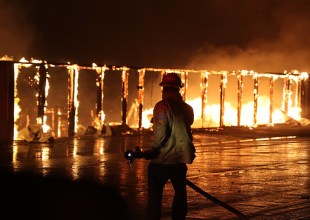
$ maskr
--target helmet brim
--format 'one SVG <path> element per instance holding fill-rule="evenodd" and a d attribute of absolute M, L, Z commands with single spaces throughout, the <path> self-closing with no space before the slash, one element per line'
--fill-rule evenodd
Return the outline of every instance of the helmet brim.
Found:
<path fill-rule="evenodd" d="M 181 88 L 184 86 L 182 85 L 177 85 L 172 83 L 162 82 L 158 85 L 165 87 L 163 86 L 169 87 L 167 86 L 172 87 L 176 87 Z"/>

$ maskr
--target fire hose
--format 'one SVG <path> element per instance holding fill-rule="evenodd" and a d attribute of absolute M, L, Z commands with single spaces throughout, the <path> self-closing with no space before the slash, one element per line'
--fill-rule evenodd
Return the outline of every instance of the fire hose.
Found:
<path fill-rule="evenodd" d="M 249 219 L 248 217 L 233 207 L 222 201 L 211 195 L 205 191 L 200 188 L 189 180 L 187 179 L 186 178 L 186 182 L 188 186 L 206 198 L 210 200 L 214 203 L 221 206 L 227 210 L 238 216 L 241 219 L 245 219 L 243 220 Z M 135 151 L 130 150 L 126 150 L 124 154 L 125 158 L 126 158 L 130 166 L 132 162 L 136 159 L 142 159 L 140 158 L 146 159 L 148 160 L 156 157 L 159 153 L 159 151 L 150 150 L 144 151 L 142 152 L 140 148 L 136 147 Z"/>

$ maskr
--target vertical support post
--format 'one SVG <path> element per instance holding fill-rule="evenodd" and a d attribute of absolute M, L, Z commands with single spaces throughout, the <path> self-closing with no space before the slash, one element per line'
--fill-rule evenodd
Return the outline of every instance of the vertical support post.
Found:
<path fill-rule="evenodd" d="M 200 85 L 201 91 L 201 114 L 202 128 L 204 128 L 204 124 L 206 116 L 205 115 L 205 110 L 207 105 L 207 101 L 208 77 L 208 72 L 201 72 L 201 81 Z"/>
<path fill-rule="evenodd" d="M 240 126 L 241 124 L 241 118 L 242 106 L 242 102 L 243 86 L 243 75 L 239 72 L 237 76 L 238 84 L 238 89 L 237 93 L 238 95 L 237 99 L 238 97 L 237 103 L 238 101 L 237 106 L 237 126 Z"/>
<path fill-rule="evenodd" d="M 274 80 L 275 80 L 274 77 L 272 77 L 270 78 L 269 89 L 270 99 L 269 114 L 269 123 L 272 124 L 273 120 L 272 113 L 273 115 L 273 96 Z"/>
<path fill-rule="evenodd" d="M 17 123 L 18 118 L 19 120 L 21 109 L 20 102 L 17 85 L 18 79 L 22 65 L 20 64 L 16 64 L 15 62 L 14 67 L 14 136 L 14 141 L 18 136 L 18 131 L 19 127 Z M 26 121 L 26 126 L 30 125 L 29 124 L 29 117 L 27 114 Z"/>
<path fill-rule="evenodd" d="M 257 124 L 257 115 L 258 99 L 258 83 L 259 85 L 258 77 L 255 73 L 253 77 L 254 79 L 254 92 L 253 90 L 254 98 L 254 106 L 253 125 L 256 126 Z"/>
<path fill-rule="evenodd" d="M 139 119 L 138 124 L 138 129 L 141 130 L 142 128 L 142 113 L 143 109 L 144 91 L 144 81 L 145 71 L 144 69 L 140 69 L 139 71 L 138 69 L 139 76 L 137 90 L 138 88 L 138 104 L 139 102 L 138 109 L 138 115 Z"/>
<path fill-rule="evenodd" d="M 96 118 L 98 121 L 99 122 L 94 124 L 99 127 L 96 128 L 98 129 L 99 128 L 101 129 L 104 123 L 104 118 L 105 120 L 103 108 L 104 96 L 104 80 L 105 72 L 106 68 L 104 67 L 100 68 L 96 68 L 97 76 L 96 82 L 97 90 L 97 97 L 96 114 Z"/>
<path fill-rule="evenodd" d="M 121 102 L 122 100 L 122 124 L 123 126 L 127 124 L 127 111 L 128 93 L 128 82 L 129 72 L 127 68 L 124 68 L 122 72 L 122 97 Z"/>
<path fill-rule="evenodd" d="M 39 78 L 38 87 L 39 85 L 38 94 L 38 119 L 37 121 L 38 123 L 43 125 L 44 121 L 45 110 L 46 100 L 46 89 L 45 91 L 46 86 L 47 74 L 47 70 L 44 64 L 43 64 L 36 68 L 39 68 L 37 73 Z"/>
<path fill-rule="evenodd" d="M 97 72 L 96 84 L 97 90 L 96 109 L 96 117 L 99 118 L 100 118 L 100 113 L 102 109 L 102 78 L 101 69 L 99 69 L 95 72 Z"/>
<path fill-rule="evenodd" d="M 61 108 L 59 107 L 57 107 L 57 129 L 58 127 L 57 131 L 58 137 L 61 137 L 62 135 L 62 129 L 63 119 L 63 115 L 64 115 Z"/>
<path fill-rule="evenodd" d="M 0 61 L 0 103 L 1 107 L 0 116 L 0 143 L 12 143 L 14 139 L 14 74 L 15 76 L 14 69 L 14 63 L 10 61 Z"/>
<path fill-rule="evenodd" d="M 166 76 L 166 71 L 161 71 L 160 81 L 161 83 L 164 76 L 165 74 Z M 161 90 L 162 92 L 163 88 L 161 85 Z"/>
<path fill-rule="evenodd" d="M 224 102 L 225 104 L 225 93 L 227 81 L 227 74 L 226 72 L 222 72 L 221 76 L 220 93 L 220 127 L 223 127 L 224 125 L 224 119 L 225 107 Z"/>
<path fill-rule="evenodd" d="M 161 73 L 160 78 L 160 82 L 162 82 L 162 80 L 165 74 L 166 75 L 167 74 L 166 70 L 162 70 Z M 163 86 L 161 86 L 161 93 L 163 90 Z"/>
<path fill-rule="evenodd" d="M 288 73 L 290 72 L 286 73 L 286 77 L 284 79 L 284 85 L 283 89 L 284 103 L 282 109 L 285 113 L 286 114 L 288 114 L 288 110 L 290 95 L 290 73 Z"/>
<path fill-rule="evenodd" d="M 162 80 L 165 74 L 166 75 L 167 74 L 166 71 L 162 70 L 164 71 L 161 71 L 160 80 L 161 83 L 162 81 Z M 161 85 L 161 90 L 162 92 L 163 88 Z"/>
<path fill-rule="evenodd" d="M 184 101 L 188 100 L 187 99 L 187 95 L 188 79 L 188 73 L 187 71 L 185 72 L 181 72 L 181 79 L 184 86 L 183 87 L 181 90 L 181 93 Z"/>
<path fill-rule="evenodd" d="M 301 117 L 309 119 L 310 118 L 309 103 L 309 99 L 310 89 L 308 77 L 309 77 L 308 73 L 302 73 L 300 77 L 301 77 L 301 101 L 300 99 L 302 111 Z"/>
<path fill-rule="evenodd" d="M 73 137 L 75 134 L 77 127 L 77 110 L 78 106 L 77 97 L 78 69 L 77 66 L 69 66 L 68 69 L 69 76 L 68 77 L 68 121 L 69 125 L 68 130 L 68 135 L 69 137 Z"/>
<path fill-rule="evenodd" d="M 287 89 L 286 98 L 286 102 L 285 111 L 287 115 L 289 112 L 289 108 L 291 105 L 290 106 L 291 100 L 291 82 L 290 75 L 289 73 L 287 80 Z"/>
<path fill-rule="evenodd" d="M 296 93 L 295 104 L 295 108 L 297 108 L 299 112 L 299 116 L 301 116 L 300 112 L 301 114 L 301 81 L 300 77 L 296 77 Z"/>
<path fill-rule="evenodd" d="M 58 129 L 59 131 L 58 122 L 58 106 L 56 106 L 58 105 L 54 106 L 52 114 L 54 115 L 52 116 L 53 118 L 52 128 L 55 132 L 55 136 L 58 137 L 59 137 L 59 134 Z"/>

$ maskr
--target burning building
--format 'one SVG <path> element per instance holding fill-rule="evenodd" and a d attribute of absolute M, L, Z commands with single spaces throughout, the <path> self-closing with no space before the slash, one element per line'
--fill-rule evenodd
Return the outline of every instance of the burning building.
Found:
<path fill-rule="evenodd" d="M 185 86 L 181 90 L 182 97 L 194 108 L 195 114 L 194 128 L 252 127 L 263 125 L 271 126 L 292 121 L 298 125 L 307 124 L 305 120 L 309 117 L 309 98 L 308 73 L 295 70 L 278 73 L 259 73 L 252 70 L 218 71 L 183 69 L 138 68 L 134 67 L 99 65 L 93 64 L 89 66 L 66 63 L 51 63 L 35 60 L 22 60 L 18 61 L 2 60 L 0 64 L 0 97 L 2 109 L 0 115 L 0 141 L 27 140 L 48 141 L 50 137 L 71 137 L 93 133 L 90 128 L 103 134 L 112 126 L 126 127 L 138 131 L 151 128 L 152 107 L 160 98 L 160 88 L 158 84 L 163 75 L 170 72 L 176 72 L 180 75 Z"/>

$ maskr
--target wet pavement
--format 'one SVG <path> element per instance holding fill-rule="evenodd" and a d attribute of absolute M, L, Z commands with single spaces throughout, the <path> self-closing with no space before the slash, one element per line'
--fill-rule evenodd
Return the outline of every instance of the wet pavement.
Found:
<path fill-rule="evenodd" d="M 188 166 L 188 180 L 205 192 L 237 210 L 249 219 L 310 219 L 310 137 L 289 137 L 256 139 L 252 137 L 239 137 L 235 135 L 219 135 L 199 132 L 194 134 L 194 142 L 197 151 L 194 163 Z M 11 145 L 1 146 L 0 151 L 1 191 L 6 193 L 4 198 L 11 202 L 1 201 L 7 204 L 12 204 L 13 209 L 20 209 L 21 206 L 16 206 L 18 200 L 25 200 L 24 189 L 26 184 L 24 180 L 12 178 L 12 183 L 5 182 L 6 174 L 22 174 L 39 176 L 49 181 L 49 187 L 57 189 L 55 179 L 68 180 L 75 182 L 82 181 L 86 184 L 97 184 L 111 192 L 107 200 L 112 201 L 110 205 L 118 203 L 114 198 L 119 194 L 135 220 L 141 217 L 146 204 L 147 188 L 147 166 L 149 161 L 142 159 L 134 161 L 130 166 L 124 157 L 124 151 L 139 146 L 146 149 L 150 144 L 152 138 L 150 134 L 105 137 L 94 137 L 90 136 L 68 139 L 56 139 L 54 144 L 16 142 Z M 188 212 L 187 219 L 241 219 L 237 215 L 208 199 L 188 186 Z M 169 181 L 163 194 L 163 202 L 162 219 L 170 219 L 170 212 L 173 194 L 172 186 Z M 62 194 L 66 194 L 69 190 L 62 190 L 48 194 L 55 204 L 63 201 Z M 72 216 L 76 212 L 78 216 L 82 216 L 78 210 L 90 208 L 82 206 L 76 198 L 72 203 L 70 211 Z M 112 207 L 106 209 L 113 210 L 117 219 L 121 214 L 128 215 L 124 206 L 119 205 L 116 212 Z M 108 216 L 107 211 L 102 211 L 102 217 Z M 53 211 L 53 205 L 46 203 L 49 209 Z M 108 195 L 105 191 L 97 195 Z M 35 194 L 36 186 L 30 191 Z M 38 196 L 42 199 L 45 195 L 35 195 Z M 44 209 L 44 202 L 39 206 Z M 95 213 L 92 208 L 89 213 Z M 88 219 L 94 219 L 91 214 Z M 80 193 L 82 200 L 84 194 Z M 112 192 L 116 192 L 115 196 Z"/>

